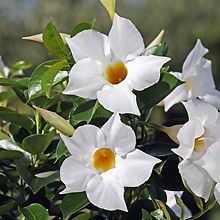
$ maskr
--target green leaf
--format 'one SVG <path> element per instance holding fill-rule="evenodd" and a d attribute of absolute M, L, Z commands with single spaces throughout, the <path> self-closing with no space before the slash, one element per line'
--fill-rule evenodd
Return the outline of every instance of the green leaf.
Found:
<path fill-rule="evenodd" d="M 17 112 L 5 107 L 0 107 L 0 119 L 9 122 L 14 123 L 23 127 L 27 129 L 27 130 L 32 129 L 34 125 L 34 121 L 30 118 L 24 115 L 22 115 L 18 113 Z"/>
<path fill-rule="evenodd" d="M 42 80 L 41 83 L 42 89 L 46 94 L 48 98 L 50 95 L 50 91 L 53 84 L 55 78 L 58 73 L 62 68 L 68 64 L 67 61 L 68 60 L 63 59 L 65 60 L 62 60 L 56 63 L 49 68 L 43 76 L 41 80 Z"/>
<path fill-rule="evenodd" d="M 164 166 L 167 161 L 165 161 L 167 160 L 163 161 L 153 169 L 160 175 Z"/>
<path fill-rule="evenodd" d="M 57 146 L 56 151 L 56 159 L 55 163 L 59 160 L 60 156 L 61 158 L 62 156 L 67 154 L 68 152 L 68 151 L 63 141 L 61 140 L 60 140 Z"/>
<path fill-rule="evenodd" d="M 42 78 L 51 67 L 58 62 L 60 62 L 60 60 L 50 60 L 52 61 L 48 61 L 41 64 L 36 68 L 32 74 L 29 82 L 28 91 L 29 100 L 36 98 L 42 95 L 43 94 L 42 87 Z M 62 71 L 57 74 L 54 80 L 53 85 L 55 85 L 64 80 L 68 75 L 69 74 L 65 71 Z"/>
<path fill-rule="evenodd" d="M 74 108 L 73 109 L 70 115 L 70 123 L 74 126 L 81 122 L 86 122 L 87 124 L 95 117 L 104 117 L 109 118 L 112 114 L 112 113 L 102 107 L 97 101 L 93 100 L 89 100 L 81 104 Z"/>
<path fill-rule="evenodd" d="M 34 155 L 35 154 L 43 153 L 47 148 L 55 136 L 57 131 L 53 130 L 50 133 L 46 134 L 37 134 L 31 135 L 25 138 L 22 142 L 22 148 L 28 152 Z"/>
<path fill-rule="evenodd" d="M 13 150 L 0 150 L 0 160 L 12 160 L 22 158 L 24 156 L 22 152 Z"/>
<path fill-rule="evenodd" d="M 152 212 L 151 213 L 152 216 L 158 220 L 165 220 L 165 219 L 163 215 L 163 211 L 160 209 L 158 209 Z"/>
<path fill-rule="evenodd" d="M 48 185 L 48 184 L 52 183 L 57 179 L 59 178 L 59 173 L 58 171 L 55 173 L 45 178 L 40 178 L 36 177 L 32 174 L 30 172 L 27 167 L 27 165 L 24 161 L 20 160 L 15 160 L 15 163 L 17 171 L 20 177 L 22 178 L 35 194 L 43 187 Z"/>
<path fill-rule="evenodd" d="M 0 132 L 0 140 L 4 140 L 9 139 L 9 136 L 4 133 L 1 131 Z"/>
<path fill-rule="evenodd" d="M 13 201 L 9 202 L 5 204 L 0 206 L 0 216 L 2 216 L 10 212 L 11 211 L 16 209 L 18 205 L 17 202 Z"/>
<path fill-rule="evenodd" d="M 26 219 L 29 220 L 47 220 L 49 219 L 49 215 L 48 212 L 45 207 L 39 204 L 35 203 L 34 203 L 30 205 L 25 207 L 19 207 L 18 210 L 19 210 L 21 214 L 23 214 Z"/>
<path fill-rule="evenodd" d="M 49 111 L 35 106 L 34 107 L 44 119 L 47 122 L 55 128 L 61 132 L 68 135 L 72 136 L 74 132 L 74 129 L 68 121 L 67 121 L 63 118 L 54 112 Z"/>
<path fill-rule="evenodd" d="M 178 86 L 182 84 L 183 83 L 174 76 L 168 73 L 166 69 L 163 70 L 165 71 L 162 71 L 161 77 L 158 83 L 142 91 L 135 91 L 135 93 L 137 97 L 138 104 L 141 111 L 143 113 L 148 109 L 152 108 L 165 98 L 168 95 Z"/>
<path fill-rule="evenodd" d="M 0 84 L 1 86 L 5 86 L 13 88 L 18 88 L 23 90 L 27 89 L 27 86 L 24 85 L 17 80 L 5 78 L 0 78 Z"/>
<path fill-rule="evenodd" d="M 93 20 L 89 23 L 85 23 L 85 22 L 79 24 L 71 30 L 70 35 L 71 38 L 75 36 L 77 34 L 85 30 L 92 29 L 94 26 L 96 21 L 95 19 Z"/>
<path fill-rule="evenodd" d="M 13 90 L 10 90 L 6 91 L 0 92 L 0 102 L 11 99 L 11 98 L 16 97 L 15 92 L 14 94 Z"/>
<path fill-rule="evenodd" d="M 25 61 L 20 61 L 16 63 L 10 68 L 10 73 L 14 74 L 15 73 L 20 70 L 24 70 L 30 68 L 32 65 L 29 63 Z"/>
<path fill-rule="evenodd" d="M 83 213 L 79 215 L 72 220 L 89 220 L 91 218 L 91 214 L 87 213 Z"/>
<path fill-rule="evenodd" d="M 70 215 L 75 213 L 83 208 L 90 203 L 85 193 L 83 192 L 79 193 L 72 193 L 65 196 L 62 201 L 60 206 L 63 216 L 64 219 L 68 217 Z"/>
<path fill-rule="evenodd" d="M 67 49 L 60 34 L 56 28 L 51 20 L 46 27 L 43 33 L 43 41 L 45 46 L 51 54 L 56 56 L 59 58 L 64 58 L 69 56 L 68 50 Z"/>
<path fill-rule="evenodd" d="M 150 216 L 149 212 L 145 211 L 147 210 L 142 209 L 142 219 L 140 220 L 152 220 L 151 215 Z"/>
<path fill-rule="evenodd" d="M 156 45 L 147 49 L 144 53 L 144 55 L 153 55 L 162 56 L 166 56 L 166 55 L 168 51 L 168 45 L 165 41 L 164 43 L 162 43 L 158 45 Z"/>

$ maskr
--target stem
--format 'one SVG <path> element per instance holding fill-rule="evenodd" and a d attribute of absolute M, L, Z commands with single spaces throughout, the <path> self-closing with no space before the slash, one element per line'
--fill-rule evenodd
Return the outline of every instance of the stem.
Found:
<path fill-rule="evenodd" d="M 197 219 L 207 212 L 208 211 L 213 208 L 216 202 L 216 200 L 214 196 L 207 202 L 207 203 L 204 208 L 204 209 L 194 215 L 190 218 L 186 219 L 188 220 L 192 220 Z"/>
<path fill-rule="evenodd" d="M 39 112 L 37 111 L 35 111 L 35 116 L 36 130 L 36 134 L 39 134 L 40 126 L 40 119 Z"/>

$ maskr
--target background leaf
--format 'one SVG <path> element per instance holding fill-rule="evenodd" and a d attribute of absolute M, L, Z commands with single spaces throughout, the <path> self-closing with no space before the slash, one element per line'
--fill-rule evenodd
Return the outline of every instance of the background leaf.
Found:
<path fill-rule="evenodd" d="M 45 207 L 39 204 L 35 203 L 34 203 L 30 205 L 25 207 L 20 207 L 17 209 L 21 212 L 20 213 L 24 215 L 27 220 L 47 220 L 49 219 L 49 215 Z"/>
<path fill-rule="evenodd" d="M 75 193 L 67 194 L 63 199 L 60 207 L 63 214 L 63 217 L 66 218 L 70 215 L 78 211 L 83 208 L 90 203 L 88 199 L 87 198 L 86 194 L 83 192 L 81 193 Z"/>

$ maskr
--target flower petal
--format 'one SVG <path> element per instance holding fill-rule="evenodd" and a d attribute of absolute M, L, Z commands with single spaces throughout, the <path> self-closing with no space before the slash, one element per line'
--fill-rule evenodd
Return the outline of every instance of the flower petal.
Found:
<path fill-rule="evenodd" d="M 102 66 L 96 62 L 90 59 L 83 59 L 75 64 L 72 68 L 69 74 L 69 81 L 68 85 L 64 91 L 63 90 L 63 94 L 70 95 L 76 95 L 85 98 L 97 99 L 97 91 L 101 90 L 104 85 L 108 83 L 107 82 L 104 77 L 102 70 Z"/>
<path fill-rule="evenodd" d="M 198 39 L 196 44 L 192 50 L 187 57 L 183 65 L 183 70 L 182 72 L 185 80 L 188 77 L 192 76 L 196 74 L 195 69 L 196 66 L 203 56 L 207 53 L 208 53 L 208 49 L 205 48 L 202 44 L 200 40 L 201 39 Z"/>
<path fill-rule="evenodd" d="M 188 99 L 188 92 L 185 88 L 183 83 L 182 85 L 181 85 L 176 88 L 163 100 L 164 104 L 165 111 L 167 111 L 174 105 L 180 102 Z"/>
<path fill-rule="evenodd" d="M 213 89 L 213 90 L 206 93 L 205 95 L 201 96 L 200 95 L 200 99 L 214 106 L 219 110 L 220 110 L 220 91 L 219 91 L 215 89 Z"/>
<path fill-rule="evenodd" d="M 220 204 L 220 183 L 217 183 L 214 189 L 214 193 L 215 197 L 219 204 Z"/>
<path fill-rule="evenodd" d="M 203 169 L 203 168 L 189 160 L 183 160 L 179 165 L 179 171 L 184 180 L 185 180 L 190 188 L 196 195 L 205 199 L 206 202 L 209 199 L 214 183 L 213 179 L 210 177 L 206 170 Z"/>
<path fill-rule="evenodd" d="M 127 154 L 125 158 L 117 157 L 116 158 L 116 168 L 118 171 L 118 175 L 119 181 L 123 186 L 128 187 L 136 187 L 142 184 L 148 180 L 149 179 L 153 169 L 154 165 L 162 161 L 141 151 L 137 149 Z"/>
<path fill-rule="evenodd" d="M 85 125 L 77 128 L 71 138 L 61 134 L 62 135 L 60 135 L 65 144 L 68 149 L 69 152 L 73 155 L 78 154 L 85 155 L 85 156 L 89 153 L 93 152 L 96 147 L 98 147 L 105 146 L 105 142 L 103 133 L 102 132 L 98 127 L 91 125 Z"/>
<path fill-rule="evenodd" d="M 198 164 L 202 166 L 216 182 L 220 182 L 219 162 L 220 148 L 220 142 L 215 142 L 217 143 L 212 144 L 208 149 L 206 153 L 201 159 L 202 160 L 198 161 Z"/>
<path fill-rule="evenodd" d="M 88 198 L 91 203 L 100 208 L 108 210 L 120 210 L 127 211 L 127 209 L 124 198 L 124 187 L 118 182 L 114 176 L 114 170 L 110 170 L 106 172 L 105 172 L 100 175 L 97 175 L 92 178 L 89 182 L 86 189 L 86 193 Z"/>
<path fill-rule="evenodd" d="M 182 102 L 185 107 L 187 111 L 189 118 L 189 120 L 199 120 L 204 125 L 210 124 L 210 125 L 214 124 L 217 120 L 219 115 L 217 109 L 213 106 L 209 104 L 204 102 L 197 99 L 193 99 L 186 102 Z"/>
<path fill-rule="evenodd" d="M 66 38 L 66 41 L 70 48 L 74 58 L 77 63 L 78 61 L 86 58 L 90 58 L 96 61 L 105 62 L 110 59 L 110 48 L 108 38 L 109 37 L 105 35 L 94 30 L 86 30 L 79 33 L 75 36 L 72 38 Z"/>
<path fill-rule="evenodd" d="M 64 160 L 64 161 L 61 166 L 60 171 L 60 175 L 61 181 L 65 184 L 66 188 L 66 189 L 61 192 L 63 194 L 73 192 L 81 192 L 86 190 L 86 187 L 91 178 L 96 174 L 96 171 L 86 166 L 86 163 L 79 158 L 75 155 L 71 156 Z"/>
<path fill-rule="evenodd" d="M 98 100 L 102 106 L 112 112 L 127 113 L 131 113 L 136 115 L 140 115 L 140 113 L 137 104 L 136 97 L 129 88 L 125 85 L 120 83 L 121 84 L 115 85 L 108 85 L 104 86 L 102 90 L 97 93 Z"/>
<path fill-rule="evenodd" d="M 149 87 L 158 82 L 160 78 L 160 70 L 163 65 L 164 64 L 170 60 L 170 58 L 151 55 L 147 56 L 140 56 L 129 62 L 128 62 L 126 66 L 128 70 L 128 75 L 126 79 L 131 86 L 134 89 L 139 91 Z"/>
<path fill-rule="evenodd" d="M 188 159 L 192 154 L 194 149 L 195 141 L 196 138 L 201 136 L 204 132 L 204 129 L 200 121 L 196 120 L 191 120 L 184 124 L 180 129 L 177 135 L 177 139 L 179 140 L 180 145 L 177 149 L 175 148 L 172 149 L 172 151 L 176 154 L 180 156 L 184 159 Z"/>
<path fill-rule="evenodd" d="M 104 134 L 105 138 L 106 145 L 107 147 L 114 148 L 115 152 L 119 155 L 122 156 L 135 149 L 136 141 L 136 137 L 134 132 L 131 127 L 130 127 L 126 125 L 121 122 L 119 114 L 115 113 L 103 126 L 101 129 Z"/>
<path fill-rule="evenodd" d="M 137 56 L 141 54 L 144 50 L 144 44 L 143 39 L 141 35 L 137 29 L 131 21 L 127 19 L 121 17 L 116 14 L 115 13 L 113 24 L 109 34 L 109 38 L 110 46 L 115 58 L 124 62 L 128 61 L 135 58 Z"/>

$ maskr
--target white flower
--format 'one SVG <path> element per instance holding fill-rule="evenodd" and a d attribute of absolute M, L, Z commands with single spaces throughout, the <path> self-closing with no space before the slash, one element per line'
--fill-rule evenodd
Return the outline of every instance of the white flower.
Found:
<path fill-rule="evenodd" d="M 69 82 L 67 87 L 63 93 L 69 95 L 76 95 L 84 98 L 97 99 L 104 107 L 112 112 L 140 114 L 137 104 L 135 94 L 131 91 L 134 89 L 139 91 L 149 87 L 158 82 L 160 75 L 160 70 L 164 63 L 168 62 L 170 58 L 151 55 L 147 56 L 142 56 L 145 48 L 142 36 L 131 21 L 115 14 L 112 27 L 108 36 L 105 35 L 94 30 L 86 30 L 78 34 L 72 38 L 65 38 L 70 48 L 76 63 L 72 68 L 69 75 Z"/>
<path fill-rule="evenodd" d="M 9 68 L 6 66 L 5 65 L 3 61 L 1 55 L 0 58 L 0 78 L 7 77 L 9 76 Z"/>
<path fill-rule="evenodd" d="M 199 164 L 205 169 L 216 183 L 214 191 L 215 198 L 216 198 L 219 204 L 220 204 L 220 179 L 219 164 L 220 146 L 220 142 L 215 142 L 214 144 L 209 147 L 206 153 L 201 159 L 198 163 Z"/>
<path fill-rule="evenodd" d="M 64 161 L 61 167 L 60 173 L 62 182 L 65 184 L 66 188 L 62 193 L 80 192 L 85 191 L 90 202 L 101 208 L 109 210 L 122 210 L 127 211 L 127 209 L 124 198 L 124 187 L 136 187 L 142 184 L 149 179 L 154 165 L 161 161 L 139 150 L 135 149 L 136 139 L 133 130 L 128 126 L 121 123 L 119 114 L 114 114 L 101 129 L 91 125 L 86 125 L 79 127 L 71 138 L 61 135 L 61 137 L 71 154 L 71 156 Z"/>
<path fill-rule="evenodd" d="M 183 191 L 173 191 L 165 190 L 165 192 L 167 196 L 167 203 L 166 201 L 167 207 L 168 205 L 179 218 L 181 215 L 181 208 L 177 203 L 175 197 L 175 195 L 179 197 L 181 197 L 183 193 Z M 185 212 L 184 219 L 190 218 L 192 215 L 191 211 L 189 210 L 187 206 L 185 206 Z"/>
<path fill-rule="evenodd" d="M 175 153 L 183 158 L 183 161 L 179 165 L 179 169 L 180 173 L 183 178 L 187 183 L 191 190 L 198 196 L 203 198 L 207 201 L 209 199 L 214 183 L 214 181 L 211 175 L 204 168 L 201 163 L 208 149 L 212 147 L 216 142 L 220 141 L 220 137 L 218 133 L 220 128 L 220 115 L 215 107 L 209 104 L 199 100 L 194 99 L 187 102 L 183 103 L 187 111 L 189 117 L 189 121 L 181 127 L 176 138 L 179 140 L 180 146 L 176 149 L 172 149 L 174 153 Z"/>
<path fill-rule="evenodd" d="M 182 73 L 176 72 L 171 72 L 172 76 L 173 75 L 185 83 L 179 86 L 164 99 L 164 103 L 165 111 L 168 111 L 173 105 L 182 101 L 186 101 L 192 98 L 196 98 L 197 97 L 204 101 L 209 103 L 213 105 L 220 110 L 220 92 L 215 89 L 215 85 L 212 74 L 211 65 L 211 61 L 204 58 L 203 56 L 208 53 L 208 49 L 204 48 L 199 38 L 195 46 L 189 54 L 186 59 L 183 65 Z"/>

